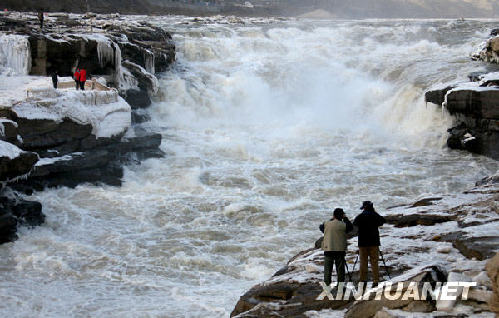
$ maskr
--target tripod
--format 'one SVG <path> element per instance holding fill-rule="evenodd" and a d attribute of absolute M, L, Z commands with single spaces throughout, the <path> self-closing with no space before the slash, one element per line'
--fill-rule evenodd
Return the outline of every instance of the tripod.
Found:
<path fill-rule="evenodd" d="M 385 269 L 385 272 L 389 279 L 391 279 L 390 273 L 385 261 L 384 258 L 383 254 L 381 250 L 379 250 L 379 255 Z M 359 258 L 359 254 L 361 253 L 358 253 L 355 261 L 353 266 L 353 270 L 351 271 L 354 271 Z M 348 268 L 348 266 L 346 267 Z M 348 269 L 346 270 L 348 271 Z M 349 274 L 350 276 L 350 273 Z M 351 281 L 351 278 L 350 279 Z"/>

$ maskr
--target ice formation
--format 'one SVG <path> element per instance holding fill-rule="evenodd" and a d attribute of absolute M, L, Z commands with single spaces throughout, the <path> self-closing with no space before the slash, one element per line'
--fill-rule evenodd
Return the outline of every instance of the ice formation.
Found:
<path fill-rule="evenodd" d="M 31 68 L 31 62 L 30 45 L 27 37 L 25 36 L 0 33 L 0 73 L 7 73 L 7 75 L 12 75 L 16 74 L 20 75 L 24 75 L 28 74 Z"/>
<path fill-rule="evenodd" d="M 154 74 L 155 72 L 155 59 L 154 54 L 148 51 L 149 52 L 145 53 L 145 63 L 146 69 L 149 73 Z"/>
<path fill-rule="evenodd" d="M 99 62 L 102 68 L 107 64 L 105 63 L 111 62 L 115 67 L 115 79 L 116 86 L 120 87 L 124 80 L 124 76 L 122 72 L 121 60 L 122 62 L 121 50 L 118 44 L 109 40 L 109 39 L 103 36 L 97 35 L 87 35 L 86 38 L 97 41 L 97 50 Z"/>
<path fill-rule="evenodd" d="M 97 137 L 110 137 L 118 135 L 125 132 L 131 124 L 131 109 L 124 99 L 119 96 L 117 90 L 103 91 L 94 91 L 55 90 L 47 84 L 45 87 L 37 87 L 32 89 L 30 97 L 27 101 L 12 108 L 19 117 L 30 119 L 43 119 L 52 120 L 60 122 L 67 117 L 81 124 L 91 124 L 93 128 L 92 133 Z"/>

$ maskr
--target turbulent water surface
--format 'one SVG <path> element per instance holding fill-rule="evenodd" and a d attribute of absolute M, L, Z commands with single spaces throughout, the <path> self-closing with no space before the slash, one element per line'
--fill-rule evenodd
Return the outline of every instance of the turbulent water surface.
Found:
<path fill-rule="evenodd" d="M 173 32 L 177 47 L 177 61 L 172 71 L 162 75 L 160 95 L 150 110 L 154 123 L 164 136 L 162 147 L 168 156 L 127 168 L 122 187 L 80 186 L 75 189 L 60 188 L 36 193 L 35 198 L 43 203 L 48 222 L 39 228 L 22 230 L 18 241 L 0 246 L 0 311 L 4 316 L 183 317 L 227 317 L 240 295 L 252 285 L 268 277 L 298 251 L 310 247 L 319 235 L 318 224 L 329 217 L 332 207 L 343 206 L 351 217 L 356 215 L 361 200 L 372 199 L 381 212 L 389 206 L 407 202 L 425 194 L 456 192 L 471 186 L 475 180 L 497 170 L 498 164 L 484 157 L 448 150 L 444 147 L 446 129 L 453 123 L 448 115 L 434 105 L 424 105 L 423 94 L 426 89 L 440 82 L 465 79 L 468 72 L 482 69 L 482 64 L 470 61 L 468 56 L 486 36 L 493 24 L 489 22 L 421 21 L 386 21 L 342 22 L 248 20 L 234 24 L 217 22 L 184 24 L 186 19 L 169 17 L 152 20 Z"/>

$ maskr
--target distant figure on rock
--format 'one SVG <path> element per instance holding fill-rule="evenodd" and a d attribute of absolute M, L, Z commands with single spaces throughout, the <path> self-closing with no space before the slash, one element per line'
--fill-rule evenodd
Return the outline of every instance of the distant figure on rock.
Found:
<path fill-rule="evenodd" d="M 74 79 L 76 83 L 76 89 L 77 91 L 80 87 L 80 70 L 81 69 L 77 68 L 74 74 Z"/>
<path fill-rule="evenodd" d="M 41 11 L 38 11 L 38 17 L 40 24 L 40 30 L 42 30 L 43 29 L 44 15 L 43 11 L 39 10 Z"/>
<path fill-rule="evenodd" d="M 338 278 L 338 282 L 345 282 L 345 257 L 347 246 L 347 233 L 353 230 L 353 225 L 345 215 L 344 211 L 340 208 L 336 208 L 333 213 L 333 217 L 331 220 L 321 224 L 319 228 L 324 234 L 322 245 L 322 248 L 324 252 L 324 283 L 329 286 L 331 283 L 331 276 L 333 267 L 333 263 L 335 265 Z"/>
<path fill-rule="evenodd" d="M 56 90 L 57 89 L 58 83 L 58 74 L 57 70 L 56 70 L 52 72 L 51 76 L 53 84 L 53 86 Z"/>
<path fill-rule="evenodd" d="M 82 68 L 80 71 L 80 86 L 81 90 L 85 90 L 86 74 L 86 70 Z"/>
<path fill-rule="evenodd" d="M 376 285 L 379 281 L 379 270 L 378 266 L 379 254 L 380 239 L 378 227 L 383 225 L 385 223 L 385 219 L 376 212 L 371 201 L 364 201 L 360 209 L 364 211 L 354 219 L 353 225 L 358 226 L 358 240 L 360 264 L 360 282 L 367 282 L 368 262 L 368 257 L 370 260 L 373 276 L 373 283 Z"/>

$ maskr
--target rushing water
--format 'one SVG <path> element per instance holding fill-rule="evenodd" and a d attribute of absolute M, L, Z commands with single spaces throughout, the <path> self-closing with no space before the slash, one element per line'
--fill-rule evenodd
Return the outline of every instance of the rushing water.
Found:
<path fill-rule="evenodd" d="M 311 246 L 319 235 L 318 224 L 328 217 L 333 207 L 342 206 L 353 218 L 362 200 L 371 199 L 381 211 L 388 206 L 410 201 L 423 194 L 457 192 L 471 186 L 475 180 L 496 171 L 498 164 L 486 158 L 444 148 L 446 130 L 452 123 L 450 117 L 434 105 L 425 106 L 423 92 L 438 82 L 465 79 L 468 72 L 482 69 L 481 63 L 470 62 L 468 56 L 486 36 L 492 22 L 417 21 L 332 22 L 247 20 L 245 24 L 201 23 L 183 24 L 184 18 L 154 18 L 153 23 L 161 24 L 173 32 L 178 51 L 176 64 L 171 72 L 162 75 L 160 97 L 150 110 L 154 124 L 164 134 L 162 148 L 167 154 L 166 158 L 146 160 L 142 165 L 127 167 L 123 187 L 81 185 L 75 189 L 60 188 L 36 193 L 35 198 L 43 203 L 47 221 L 42 227 L 21 230 L 19 241 L 0 246 L 0 308 L 2 316 L 185 317 L 227 317 L 240 295 L 252 285 L 267 278 L 297 252 Z"/>

